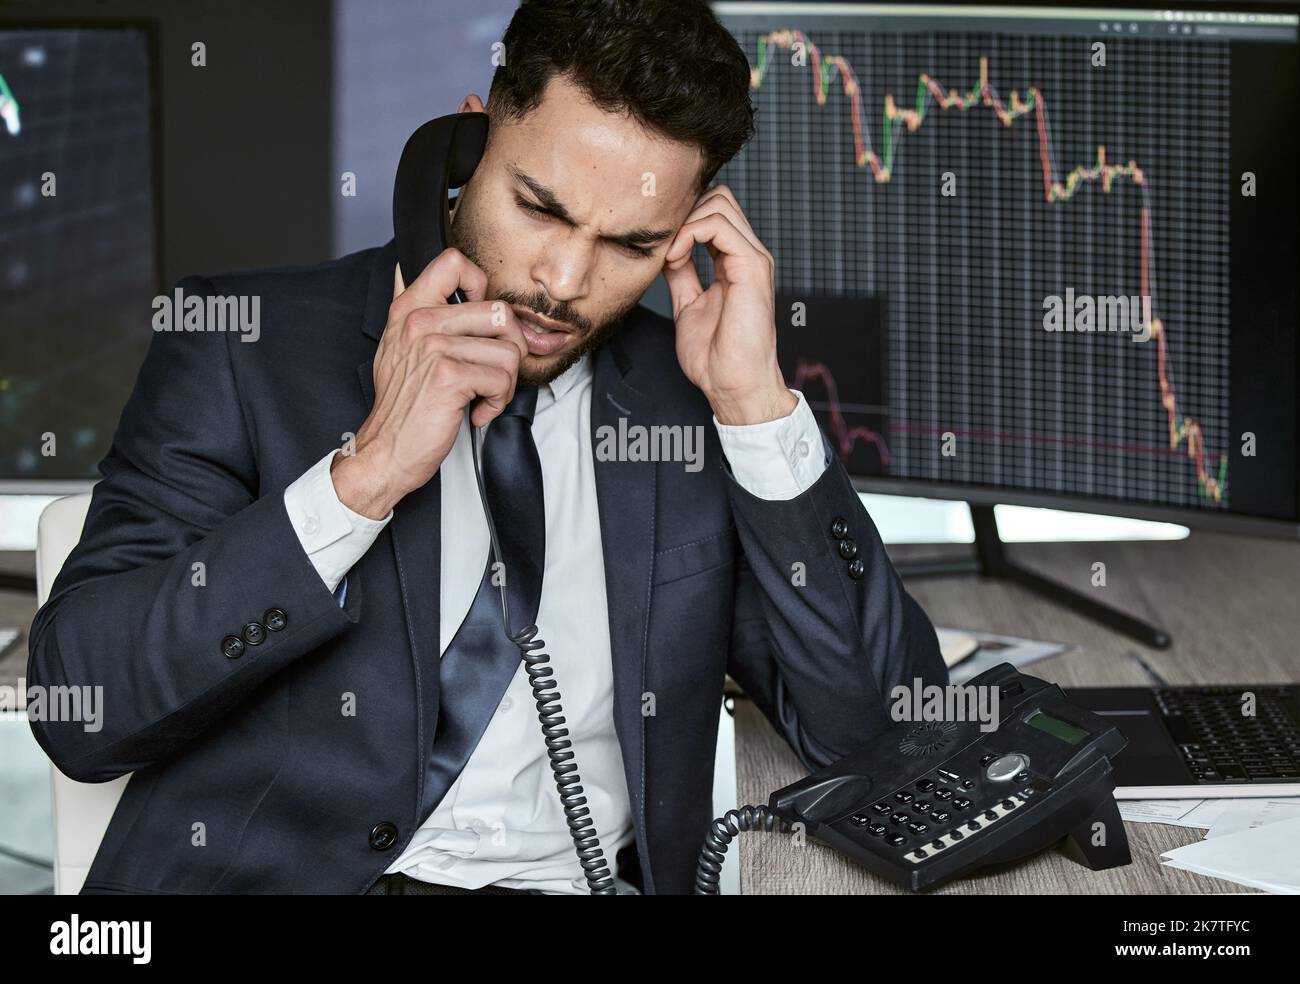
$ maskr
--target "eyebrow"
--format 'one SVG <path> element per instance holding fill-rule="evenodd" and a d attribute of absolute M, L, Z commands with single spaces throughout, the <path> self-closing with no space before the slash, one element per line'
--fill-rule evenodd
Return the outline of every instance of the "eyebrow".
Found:
<path fill-rule="evenodd" d="M 537 181 L 512 164 L 507 164 L 507 169 L 514 179 L 525 187 L 537 200 L 538 204 L 559 219 L 572 227 L 578 224 L 572 217 L 550 188 Z M 617 235 L 604 235 L 602 239 L 626 246 L 651 246 L 673 237 L 677 231 L 673 229 L 656 230 L 642 227 L 632 229 Z"/>

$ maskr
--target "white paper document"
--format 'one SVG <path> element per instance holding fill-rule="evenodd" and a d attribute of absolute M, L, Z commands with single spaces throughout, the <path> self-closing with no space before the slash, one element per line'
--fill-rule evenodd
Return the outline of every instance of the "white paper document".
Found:
<path fill-rule="evenodd" d="M 1278 894 L 1300 894 L 1300 816 L 1213 837 L 1162 854 L 1166 865 Z"/>
<path fill-rule="evenodd" d="M 1117 802 L 1122 819 L 1129 822 L 1161 823 L 1179 826 L 1204 829 L 1213 827 L 1227 807 L 1237 800 L 1177 800 L 1122 800 Z"/>
<path fill-rule="evenodd" d="M 1226 807 L 1210 826 L 1206 838 L 1213 838 L 1300 817 L 1300 798 L 1279 798 L 1275 799 L 1238 799 L 1223 801 Z"/>

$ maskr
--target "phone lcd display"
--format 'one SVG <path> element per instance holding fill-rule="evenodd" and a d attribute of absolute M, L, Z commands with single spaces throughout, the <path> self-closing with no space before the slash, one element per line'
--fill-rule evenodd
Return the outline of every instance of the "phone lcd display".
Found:
<path fill-rule="evenodd" d="M 1052 735 L 1072 745 L 1077 745 L 1089 736 L 1088 732 L 1072 724 L 1049 715 L 1039 710 L 1030 716 L 1025 723 L 1037 729 Z"/>

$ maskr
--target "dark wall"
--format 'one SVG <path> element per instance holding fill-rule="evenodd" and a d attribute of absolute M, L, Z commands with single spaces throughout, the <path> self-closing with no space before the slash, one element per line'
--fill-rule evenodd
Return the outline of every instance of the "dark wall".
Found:
<path fill-rule="evenodd" d="M 317 261 L 331 256 L 331 208 L 336 190 L 331 174 L 331 4 L 325 0 L 123 0 L 0 1 L 0 26 L 31 20 L 142 20 L 156 22 L 160 81 L 162 274 L 164 288 L 188 274 Z M 191 66 L 191 45 L 198 40 L 206 43 L 207 67 Z"/>

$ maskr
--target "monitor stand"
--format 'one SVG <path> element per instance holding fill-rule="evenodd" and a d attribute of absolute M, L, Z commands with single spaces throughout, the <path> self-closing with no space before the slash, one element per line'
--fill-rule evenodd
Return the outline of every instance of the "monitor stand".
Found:
<path fill-rule="evenodd" d="M 1009 559 L 999 534 L 993 506 L 969 504 L 975 535 L 975 556 L 928 561 L 902 562 L 894 565 L 903 578 L 937 577 L 972 574 L 986 578 L 1008 580 L 1037 593 L 1054 602 L 1153 648 L 1164 649 L 1171 645 L 1171 638 L 1166 631 L 1110 606 L 1101 603 L 1076 590 L 1028 569 Z"/>

